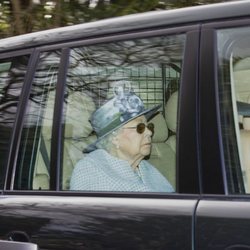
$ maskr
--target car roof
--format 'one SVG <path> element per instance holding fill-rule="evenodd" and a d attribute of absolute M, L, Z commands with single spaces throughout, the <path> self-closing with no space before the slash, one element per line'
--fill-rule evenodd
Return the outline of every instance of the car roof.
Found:
<path fill-rule="evenodd" d="M 145 29 L 147 30 L 156 27 L 168 27 L 172 25 L 186 25 L 199 22 L 205 22 L 213 20 L 229 19 L 240 17 L 250 17 L 250 0 L 244 0 L 242 1 L 237 1 L 224 3 L 212 4 L 170 10 L 154 11 L 144 13 L 128 15 L 120 17 L 106 19 L 93 22 L 86 23 L 58 28 L 37 32 L 12 37 L 3 39 L 0 40 L 0 52 L 4 52 L 17 49 L 29 48 L 35 46 L 40 46 L 52 44 L 59 42 L 64 42 L 92 37 L 103 36 L 109 34 L 115 34 L 124 32 L 141 30 Z"/>

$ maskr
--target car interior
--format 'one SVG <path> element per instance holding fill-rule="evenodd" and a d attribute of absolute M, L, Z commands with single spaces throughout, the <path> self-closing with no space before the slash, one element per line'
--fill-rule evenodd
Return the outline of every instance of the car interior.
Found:
<path fill-rule="evenodd" d="M 233 65 L 233 77 L 231 80 L 234 86 L 232 98 L 234 100 L 235 108 L 234 106 L 235 114 L 239 117 L 234 119 L 239 121 L 239 125 L 236 125 L 236 132 L 238 140 L 239 155 L 240 157 L 242 172 L 245 186 L 245 190 L 248 194 L 250 191 L 250 156 L 249 152 L 250 146 L 250 83 L 250 57 L 246 57 L 239 60 Z"/>
<path fill-rule="evenodd" d="M 165 118 L 161 111 L 151 120 L 155 126 L 155 132 L 153 137 L 151 153 L 148 161 L 154 166 L 168 179 L 171 184 L 175 187 L 176 167 L 176 125 L 178 92 L 174 92 L 169 99 L 166 105 Z M 78 119 L 75 118 L 70 121 L 73 123 L 67 123 L 65 127 L 64 134 L 63 168 L 62 189 L 68 191 L 71 174 L 76 163 L 84 156 L 83 151 L 89 144 L 95 141 L 96 137 L 92 132 L 90 123 L 88 121 L 92 110 L 93 113 L 93 103 L 87 96 L 76 94 L 78 99 L 82 99 L 82 102 L 78 102 L 78 108 L 83 106 L 81 115 L 79 113 L 79 109 L 74 110 L 74 105 L 67 107 L 72 116 L 80 118 Z M 37 189 L 44 190 L 49 189 L 49 170 L 48 166 L 49 162 L 48 157 L 48 150 L 50 150 L 51 134 L 46 131 L 47 127 L 43 125 L 41 140 L 36 162 L 33 177 L 33 189 Z M 75 111 L 77 112 L 77 116 L 74 115 Z"/>
<path fill-rule="evenodd" d="M 72 171 L 77 162 L 84 156 L 83 151 L 89 144 L 95 141 L 96 137 L 92 130 L 89 120 L 90 116 L 95 109 L 96 104 L 90 96 L 85 93 L 77 92 L 71 92 L 71 94 L 67 96 L 67 107 L 65 111 L 66 122 L 64 124 L 63 151 L 62 187 L 62 190 L 68 190 Z M 175 188 L 176 179 L 176 139 L 177 115 L 178 91 L 172 91 L 168 96 L 166 103 L 160 112 L 151 120 L 155 126 L 155 132 L 153 137 L 151 153 L 148 161 L 160 171 L 169 181 Z M 37 152 L 36 161 L 33 176 L 32 189 L 45 190 L 49 189 L 49 154 L 51 146 L 51 126 L 43 124 L 39 141 L 40 146 Z M 47 117 L 44 121 L 44 123 L 51 121 L 53 114 L 53 108 L 47 108 L 44 116 Z M 49 94 L 47 102 L 53 104 L 55 96 L 54 94 Z M 144 102 L 148 102 L 148 96 L 144 93 L 140 96 L 144 97 Z M 150 93 L 152 87 L 148 86 L 146 90 Z M 163 98 L 161 100 L 163 103 Z"/>

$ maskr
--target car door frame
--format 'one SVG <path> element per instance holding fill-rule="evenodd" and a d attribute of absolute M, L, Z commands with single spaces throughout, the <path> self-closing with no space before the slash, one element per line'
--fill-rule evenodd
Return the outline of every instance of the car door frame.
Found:
<path fill-rule="evenodd" d="M 201 167 L 202 197 L 197 207 L 196 213 L 195 234 L 196 242 L 195 249 L 231 249 L 250 249 L 249 233 L 250 219 L 250 196 L 246 194 L 230 194 L 229 187 L 230 184 L 227 178 L 225 158 L 223 146 L 222 132 L 221 129 L 218 81 L 218 67 L 216 29 L 244 27 L 242 26 L 249 26 L 250 22 L 249 18 L 238 18 L 233 20 L 215 21 L 201 25 L 201 32 L 200 59 L 199 80 L 199 95 L 200 117 L 200 133 Z"/>
<path fill-rule="evenodd" d="M 87 209 L 92 209 L 88 205 L 88 200 L 92 201 L 91 205 L 94 207 L 102 206 L 104 211 L 108 211 L 110 207 L 105 205 L 107 201 L 111 203 L 118 215 L 122 216 L 124 212 L 120 207 L 124 199 L 128 203 L 129 207 L 137 206 L 140 216 L 145 219 L 149 213 L 156 219 L 161 219 L 163 215 L 172 220 L 178 218 L 174 228 L 180 228 L 184 230 L 177 234 L 173 229 L 172 236 L 172 241 L 183 235 L 185 235 L 186 239 L 187 249 L 192 249 L 194 244 L 194 236 L 193 232 L 194 224 L 194 214 L 199 198 L 200 187 L 199 176 L 198 124 L 198 118 L 197 114 L 198 106 L 197 102 L 198 82 L 199 38 L 199 23 L 195 25 L 156 29 L 152 31 L 133 32 L 129 34 L 113 34 L 106 37 L 90 39 L 68 43 L 45 46 L 35 49 L 32 62 L 36 66 L 38 56 L 40 52 L 62 48 L 63 50 L 63 59 L 59 70 L 58 81 L 61 85 L 65 85 L 65 69 L 67 66 L 68 47 L 97 44 L 97 43 L 162 35 L 164 30 L 166 35 L 177 34 L 183 32 L 187 32 L 187 41 L 185 49 L 183 72 L 180 86 L 179 121 L 177 141 L 177 153 L 179 156 L 177 159 L 177 171 L 178 179 L 182 180 L 177 183 L 177 193 L 169 194 L 148 194 L 95 192 L 68 192 L 60 191 L 60 185 L 61 147 L 53 146 L 51 152 L 51 176 L 53 176 L 51 183 L 51 191 L 23 191 L 13 190 L 15 173 L 15 161 L 18 151 L 18 140 L 11 152 L 8 173 L 4 190 L 4 205 L 1 205 L 1 216 L 3 216 L 7 206 L 10 211 L 13 204 L 18 201 L 21 208 L 30 208 L 31 204 L 36 204 L 37 207 L 47 205 L 46 212 L 56 207 L 51 204 L 57 200 L 57 212 L 63 211 L 66 211 L 65 201 L 74 204 L 78 210 Z M 52 138 L 52 145 L 61 145 L 61 138 L 56 130 L 61 124 L 61 112 L 54 116 Z M 57 88 L 55 110 L 61 111 L 63 103 L 62 95 L 65 88 L 61 86 Z M 12 143 L 16 142 L 16 138 L 20 138 L 20 130 L 16 130 L 22 126 L 22 118 L 17 123 Z M 157 208 L 151 207 L 153 199 L 157 203 L 163 203 L 160 214 Z M 25 85 L 29 85 L 34 74 L 35 70 L 31 67 L 28 78 L 30 82 Z M 32 209 L 33 215 L 38 217 L 44 210 L 37 208 L 37 211 Z M 37 234 L 31 235 L 31 240 L 40 245 Z M 20 115 L 25 113 L 25 101 L 19 109 Z M 183 215 L 188 217 L 187 225 L 183 226 Z M 12 213 L 12 220 L 17 221 L 18 217 Z M 27 104 L 28 96 L 28 89 L 24 97 Z M 49 212 L 45 220 L 52 220 Z M 167 244 L 169 238 L 160 244 Z M 127 212 L 132 216 L 133 209 Z M 23 217 L 29 219 L 29 217 L 26 213 Z M 73 200 L 79 201 L 78 206 Z M 57 213 L 52 216 L 57 219 Z M 16 229 L 10 227 L 10 231 Z M 71 214 L 70 210 L 67 215 Z"/>

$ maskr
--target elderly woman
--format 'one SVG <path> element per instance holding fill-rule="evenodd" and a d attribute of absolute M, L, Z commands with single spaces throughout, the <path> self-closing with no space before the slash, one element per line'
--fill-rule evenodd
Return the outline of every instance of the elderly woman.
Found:
<path fill-rule="evenodd" d="M 154 125 L 147 121 L 159 110 L 159 105 L 150 109 L 145 109 L 141 99 L 132 92 L 125 92 L 122 88 L 115 92 L 115 97 L 111 99 L 93 113 L 90 122 L 97 136 L 97 141 L 89 146 L 84 152 L 91 152 L 76 164 L 71 178 L 70 189 L 73 190 L 99 191 L 129 191 L 152 192 L 173 192 L 172 186 L 160 172 L 144 159 L 144 158 L 150 154 L 152 137 L 154 132 Z"/>

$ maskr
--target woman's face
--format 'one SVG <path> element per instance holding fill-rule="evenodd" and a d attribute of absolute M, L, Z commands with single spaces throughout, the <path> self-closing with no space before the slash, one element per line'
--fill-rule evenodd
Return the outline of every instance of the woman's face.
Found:
<path fill-rule="evenodd" d="M 121 153 L 123 157 L 128 159 L 141 158 L 143 159 L 146 156 L 150 154 L 151 148 L 151 144 L 152 132 L 146 127 L 144 133 L 140 134 L 136 131 L 136 127 L 139 123 L 143 123 L 147 126 L 147 121 L 145 117 L 146 116 L 140 116 L 135 119 L 129 122 L 122 127 L 116 138 L 116 142 L 115 143 L 118 149 L 119 153 Z"/>

